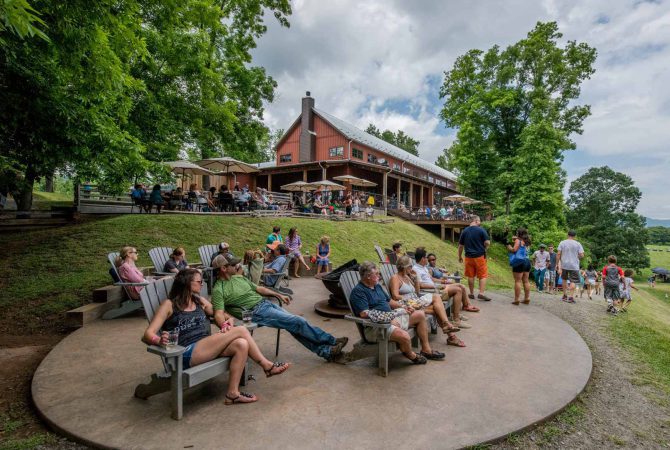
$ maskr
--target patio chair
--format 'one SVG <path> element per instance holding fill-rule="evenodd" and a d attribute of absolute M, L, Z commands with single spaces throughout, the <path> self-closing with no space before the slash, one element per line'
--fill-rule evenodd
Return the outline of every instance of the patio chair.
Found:
<path fill-rule="evenodd" d="M 145 400 L 154 395 L 169 391 L 171 391 L 171 417 L 176 420 L 180 420 L 183 415 L 183 390 L 193 387 L 203 382 L 228 372 L 231 359 L 230 357 L 219 357 L 205 363 L 197 365 L 188 369 L 183 369 L 183 354 L 186 349 L 178 345 L 173 348 L 166 348 L 149 344 L 146 351 L 160 356 L 164 369 L 153 374 L 149 383 L 136 385 L 134 396 Z M 173 277 L 165 277 L 149 284 L 140 292 L 140 301 L 143 306 L 147 320 L 151 322 L 163 299 L 166 299 L 174 281 Z M 246 385 L 248 366 L 248 361 L 240 381 L 241 386 Z M 200 295 L 206 295 L 204 284 Z"/>
<path fill-rule="evenodd" d="M 397 351 L 397 344 L 389 340 L 391 332 L 391 324 L 374 323 L 369 319 L 365 319 L 360 317 L 356 317 L 351 306 L 350 296 L 353 289 L 360 280 L 360 274 L 356 271 L 344 271 L 340 278 L 340 283 L 350 310 L 351 314 L 346 315 L 345 319 L 355 323 L 360 335 L 360 340 L 354 344 L 354 349 L 348 354 L 349 360 L 356 360 L 376 355 L 378 360 L 379 375 L 384 377 L 388 376 L 389 367 L 388 363 L 389 353 Z M 377 342 L 371 342 L 366 339 L 365 332 L 365 328 L 373 328 L 378 330 L 379 337 Z M 412 340 L 412 348 L 418 347 L 418 339 L 414 328 L 410 328 L 408 332 Z"/>
<path fill-rule="evenodd" d="M 379 258 L 381 263 L 385 263 L 389 261 L 388 260 L 382 249 L 379 245 L 375 244 L 374 247 L 377 254 Z"/>
<path fill-rule="evenodd" d="M 211 261 L 214 254 L 218 253 L 218 244 L 211 244 L 209 245 L 204 245 L 199 247 L 198 250 L 201 262 L 201 267 L 198 267 L 203 271 L 203 275 L 207 283 L 208 288 L 211 294 L 214 281 L 213 270 L 211 267 Z"/>
<path fill-rule="evenodd" d="M 133 286 L 145 286 L 149 284 L 148 282 L 134 283 L 126 282 L 122 281 L 115 263 L 116 259 L 120 254 L 117 252 L 111 252 L 107 256 L 111 266 L 110 273 L 114 281 L 114 286 L 122 286 L 127 298 L 118 308 L 110 310 L 103 314 L 102 319 L 109 320 L 124 316 L 142 308 L 142 304 L 141 301 L 133 299 L 130 293 L 129 288 Z"/>
<path fill-rule="evenodd" d="M 293 291 L 288 288 L 289 282 L 289 274 L 288 270 L 293 257 L 287 253 L 286 258 L 281 270 L 278 274 L 272 274 L 276 276 L 275 281 L 272 285 L 264 285 L 264 286 L 283 294 L 293 295 Z"/>
<path fill-rule="evenodd" d="M 173 276 L 176 274 L 172 272 L 165 272 L 164 270 L 166 262 L 169 260 L 173 252 L 173 249 L 168 247 L 157 247 L 149 250 L 149 256 L 154 266 L 154 275 L 163 276 Z"/>

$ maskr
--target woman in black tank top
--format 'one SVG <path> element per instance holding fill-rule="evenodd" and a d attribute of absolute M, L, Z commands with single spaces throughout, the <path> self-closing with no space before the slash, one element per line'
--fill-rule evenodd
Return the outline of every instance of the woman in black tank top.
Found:
<path fill-rule="evenodd" d="M 221 356 L 232 357 L 229 368 L 230 374 L 225 404 L 248 403 L 258 401 L 255 395 L 239 391 L 239 383 L 248 357 L 261 366 L 268 377 L 280 374 L 287 370 L 290 364 L 271 361 L 264 357 L 246 327 L 242 326 L 234 326 L 231 317 L 226 321 L 220 331 L 211 336 L 208 315 L 213 315 L 213 308 L 209 301 L 199 295 L 202 284 L 202 274 L 197 269 L 187 269 L 179 272 L 176 276 L 168 298 L 162 303 L 145 332 L 142 340 L 149 345 L 166 345 L 169 330 L 179 329 L 178 345 L 188 348 L 183 357 L 190 367 L 210 361 Z"/>

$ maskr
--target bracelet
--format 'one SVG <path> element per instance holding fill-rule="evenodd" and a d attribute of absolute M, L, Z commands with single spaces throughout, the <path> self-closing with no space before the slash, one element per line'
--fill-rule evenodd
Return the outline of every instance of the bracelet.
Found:
<path fill-rule="evenodd" d="M 161 339 L 162 338 L 157 335 L 153 335 L 151 339 L 151 343 L 154 345 L 158 345 L 160 343 Z"/>

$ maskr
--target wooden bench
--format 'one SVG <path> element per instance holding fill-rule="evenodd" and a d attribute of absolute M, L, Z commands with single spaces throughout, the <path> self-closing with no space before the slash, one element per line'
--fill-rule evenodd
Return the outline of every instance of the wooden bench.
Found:
<path fill-rule="evenodd" d="M 360 359 L 376 355 L 378 359 L 379 375 L 384 377 L 388 376 L 388 363 L 389 353 L 397 351 L 397 343 L 390 341 L 391 328 L 391 324 L 374 323 L 369 319 L 362 318 L 356 316 L 351 305 L 350 296 L 353 289 L 360 281 L 360 274 L 356 271 L 344 271 L 340 277 L 340 283 L 349 307 L 351 314 L 345 316 L 345 319 L 355 323 L 360 335 L 360 340 L 354 344 L 354 348 L 348 355 L 348 361 Z M 379 338 L 377 342 L 369 342 L 365 335 L 365 328 L 373 328 L 378 330 Z M 410 328 L 408 332 L 412 340 L 412 347 L 418 347 L 418 339 L 414 328 Z"/>
<path fill-rule="evenodd" d="M 187 348 L 178 346 L 169 349 L 158 346 L 151 345 L 146 347 L 149 353 L 158 355 L 161 359 L 164 369 L 152 375 L 149 383 L 138 385 L 135 389 L 134 396 L 145 400 L 154 395 L 169 391 L 171 392 L 171 415 L 173 419 L 180 420 L 183 415 L 183 390 L 193 387 L 213 378 L 228 372 L 231 358 L 227 357 L 219 357 L 205 363 L 183 370 L 183 354 Z M 174 281 L 173 277 L 165 277 L 149 284 L 140 292 L 140 298 L 148 321 L 151 322 L 160 305 L 162 299 L 166 299 Z M 246 385 L 246 375 L 249 367 L 245 367 L 240 383 L 242 386 Z M 205 295 L 207 288 L 204 284 L 200 295 Z"/>

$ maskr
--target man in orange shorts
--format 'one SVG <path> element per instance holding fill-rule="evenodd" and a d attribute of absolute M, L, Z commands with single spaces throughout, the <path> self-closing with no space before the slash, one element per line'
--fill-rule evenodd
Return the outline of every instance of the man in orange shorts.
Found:
<path fill-rule="evenodd" d="M 490 244 L 490 239 L 487 232 L 480 226 L 481 222 L 479 216 L 473 216 L 470 225 L 463 230 L 460 236 L 458 251 L 459 262 L 463 263 L 463 252 L 465 249 L 465 276 L 468 280 L 469 294 L 469 299 L 474 299 L 475 276 L 479 281 L 479 290 L 478 299 L 486 301 L 492 300 L 485 295 L 486 281 L 488 274 L 487 269 L 486 252 Z"/>

